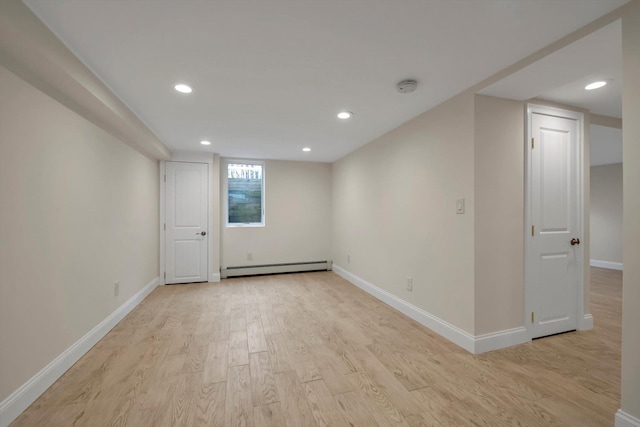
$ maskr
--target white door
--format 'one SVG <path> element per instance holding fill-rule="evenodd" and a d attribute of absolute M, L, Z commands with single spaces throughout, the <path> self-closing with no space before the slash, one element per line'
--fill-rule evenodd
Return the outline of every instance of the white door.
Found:
<path fill-rule="evenodd" d="M 566 117 L 537 113 L 533 111 L 530 116 L 531 136 L 529 172 L 529 195 L 528 206 L 531 232 L 527 239 L 527 306 L 531 311 L 532 338 L 544 336 L 577 329 L 579 301 L 582 294 L 582 247 L 579 241 L 582 229 L 581 166 L 581 142 L 577 117 L 572 112 Z"/>
<path fill-rule="evenodd" d="M 166 162 L 166 278 L 165 283 L 187 283 L 207 281 L 208 259 L 208 165 L 199 163 Z"/>

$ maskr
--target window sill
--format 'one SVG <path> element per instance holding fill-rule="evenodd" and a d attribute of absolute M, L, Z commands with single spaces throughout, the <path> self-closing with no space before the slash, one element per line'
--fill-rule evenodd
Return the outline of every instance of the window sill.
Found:
<path fill-rule="evenodd" d="M 226 224 L 227 229 L 228 228 L 259 228 L 267 226 L 263 223 L 240 223 L 238 224 Z"/>

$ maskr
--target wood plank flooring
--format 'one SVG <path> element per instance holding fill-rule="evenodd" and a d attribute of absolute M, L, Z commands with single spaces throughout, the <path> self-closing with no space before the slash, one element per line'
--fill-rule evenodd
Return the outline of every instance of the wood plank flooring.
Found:
<path fill-rule="evenodd" d="M 532 343 L 475 356 L 463 350 L 329 272 L 267 276 L 226 280 L 218 284 L 160 286 L 35 402 L 10 426 L 332 426 L 613 426 L 614 414 L 620 405 L 621 272 L 594 268 L 592 272 L 591 295 L 594 330 L 549 337 Z"/>

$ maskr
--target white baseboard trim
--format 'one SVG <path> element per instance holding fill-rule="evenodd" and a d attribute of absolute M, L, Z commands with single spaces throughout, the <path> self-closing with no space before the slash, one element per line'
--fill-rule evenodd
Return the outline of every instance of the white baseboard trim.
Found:
<path fill-rule="evenodd" d="M 589 330 L 593 329 L 594 320 L 592 314 L 584 314 L 583 318 L 578 327 L 578 330 Z"/>
<path fill-rule="evenodd" d="M 143 288 L 85 335 L 52 361 L 34 376 L 0 403 L 0 427 L 6 427 L 14 420 L 75 363 L 116 325 L 142 301 L 145 297 L 151 293 L 160 282 L 160 278 L 156 277 Z"/>
<path fill-rule="evenodd" d="M 490 351 L 525 343 L 530 341 L 526 327 L 519 327 L 511 329 L 480 335 L 474 337 L 475 344 L 473 353 L 478 354 Z"/>
<path fill-rule="evenodd" d="M 608 269 L 618 270 L 622 271 L 623 269 L 623 263 L 606 261 L 600 260 L 591 259 L 590 262 L 590 266 Z"/>
<path fill-rule="evenodd" d="M 416 321 L 446 338 L 459 346 L 472 353 L 474 349 L 474 337 L 467 332 L 421 309 L 378 287 L 351 273 L 334 263 L 333 266 L 333 271 L 337 274 L 369 294 L 406 315 Z"/>
<path fill-rule="evenodd" d="M 221 280 L 221 274 L 219 273 L 213 273 L 211 276 L 211 280 L 210 278 L 209 282 L 220 282 Z"/>
<path fill-rule="evenodd" d="M 442 319 L 423 310 L 351 273 L 334 263 L 333 271 L 337 274 L 369 294 L 406 315 L 471 353 L 476 354 L 524 343 L 529 341 L 526 329 L 522 327 L 476 336 L 474 336 Z"/>
<path fill-rule="evenodd" d="M 640 419 L 633 416 L 619 409 L 615 416 L 615 427 L 640 427 Z"/>

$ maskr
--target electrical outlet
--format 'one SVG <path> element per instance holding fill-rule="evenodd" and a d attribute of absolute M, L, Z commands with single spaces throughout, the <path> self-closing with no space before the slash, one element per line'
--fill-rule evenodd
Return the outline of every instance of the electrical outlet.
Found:
<path fill-rule="evenodd" d="M 350 255 L 347 255 L 347 263 L 350 263 Z"/>
<path fill-rule="evenodd" d="M 246 256 L 246 258 L 248 261 L 252 261 L 253 259 L 253 254 L 250 252 L 248 252 Z"/>
<path fill-rule="evenodd" d="M 120 282 L 118 281 L 117 280 L 114 284 L 114 297 L 120 296 L 119 295 L 119 290 Z"/>
<path fill-rule="evenodd" d="M 406 288 L 407 290 L 412 292 L 413 288 L 413 281 L 412 277 L 407 277 L 406 284 Z"/>

